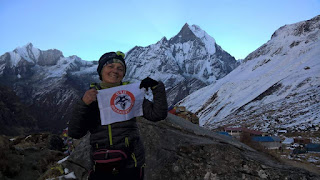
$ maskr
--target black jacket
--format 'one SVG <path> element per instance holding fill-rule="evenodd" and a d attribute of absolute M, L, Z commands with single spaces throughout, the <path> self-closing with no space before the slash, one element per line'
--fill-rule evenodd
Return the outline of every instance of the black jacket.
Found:
<path fill-rule="evenodd" d="M 131 120 L 111 124 L 110 127 L 107 125 L 101 125 L 100 114 L 98 104 L 96 101 L 90 104 L 91 105 L 86 105 L 81 99 L 76 105 L 74 109 L 72 118 L 69 124 L 68 134 L 69 136 L 77 139 L 83 137 L 89 130 L 91 134 L 90 138 L 90 142 L 94 150 L 95 149 L 105 148 L 108 149 L 121 149 L 127 151 L 133 152 L 136 160 L 130 157 L 128 163 L 126 167 L 131 168 L 135 166 L 140 167 L 145 163 L 145 157 L 144 148 L 142 142 L 140 138 L 139 130 L 136 122 L 136 118 L 132 118 Z M 153 121 L 158 121 L 166 118 L 167 114 L 167 103 L 165 89 L 163 82 L 159 82 L 159 84 L 152 90 L 153 94 L 153 103 L 146 99 L 144 99 L 143 104 L 143 116 L 147 119 Z M 112 138 L 112 147 L 110 144 L 110 134 Z M 129 148 L 125 145 L 129 143 Z M 109 130 L 111 127 L 111 133 Z"/>

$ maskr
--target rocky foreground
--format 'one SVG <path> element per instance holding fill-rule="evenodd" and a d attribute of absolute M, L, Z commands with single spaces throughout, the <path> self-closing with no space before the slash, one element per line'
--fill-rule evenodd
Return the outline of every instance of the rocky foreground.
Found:
<path fill-rule="evenodd" d="M 286 165 L 267 155 L 260 153 L 232 138 L 212 132 L 179 117 L 169 114 L 167 119 L 154 123 L 139 117 L 138 122 L 143 140 L 145 145 L 147 166 L 145 170 L 145 179 L 149 180 L 172 179 L 188 179 L 192 180 L 199 179 L 209 180 L 218 179 L 320 179 L 320 175 L 310 172 L 306 170 Z M 86 179 L 91 165 L 89 153 L 90 148 L 89 143 L 89 133 L 76 147 L 75 151 L 66 160 L 59 164 L 51 162 L 55 159 L 64 158 L 63 154 L 55 150 L 50 150 L 49 145 L 57 145 L 52 137 L 48 137 L 47 145 L 41 149 L 40 147 L 22 149 L 12 146 L 11 149 L 19 150 L 21 154 L 26 151 L 39 152 L 31 157 L 29 153 L 25 158 L 34 159 L 34 165 L 27 168 L 37 170 L 38 174 L 28 172 L 24 162 L 20 165 L 20 170 L 15 170 L 16 176 L 8 176 L 8 172 L 4 173 L 1 166 L 0 179 L 39 179 L 56 178 L 65 179 L 72 177 L 79 179 Z M 39 162 L 47 160 L 46 165 L 39 166 Z M 42 169 L 44 167 L 48 168 L 46 172 Z M 34 177 L 28 177 L 28 173 Z M 17 161 L 15 158 L 10 159 Z M 49 159 L 45 158 L 52 157 Z"/>

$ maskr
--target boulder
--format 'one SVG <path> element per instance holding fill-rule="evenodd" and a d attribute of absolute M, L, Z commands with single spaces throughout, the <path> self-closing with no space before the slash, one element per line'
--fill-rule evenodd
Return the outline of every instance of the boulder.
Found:
<path fill-rule="evenodd" d="M 145 179 L 149 180 L 174 179 L 188 179 L 192 180 L 199 179 L 278 179 L 319 179 L 320 176 L 311 172 L 301 169 L 286 165 L 267 155 L 259 152 L 236 140 L 231 137 L 219 134 L 205 129 L 174 115 L 169 114 L 166 120 L 154 123 L 141 118 L 138 121 L 146 151 L 146 160 Z"/>
<path fill-rule="evenodd" d="M 87 134 L 87 135 L 82 138 L 80 143 L 75 142 L 76 146 L 74 150 L 71 154 L 66 161 L 62 162 L 62 166 L 68 169 L 69 169 L 70 172 L 73 171 L 77 178 L 80 179 L 87 179 L 88 173 L 92 168 L 93 164 L 91 157 L 91 152 L 90 137 L 90 133 Z"/>
<path fill-rule="evenodd" d="M 170 113 L 180 117 L 193 123 L 194 124 L 200 125 L 199 124 L 199 118 L 196 116 L 197 115 L 189 111 L 188 112 L 184 106 L 176 106 L 172 108 L 169 112 Z"/>
<path fill-rule="evenodd" d="M 168 116 L 165 120 L 158 122 L 152 122 L 142 118 L 138 118 L 138 123 L 140 130 L 142 139 L 144 143 L 146 152 L 145 180 L 180 179 L 187 179 L 194 180 L 199 179 L 203 180 L 224 179 L 320 179 L 320 175 L 310 172 L 306 170 L 286 165 L 267 155 L 257 151 L 231 137 L 216 133 L 203 128 L 172 114 L 168 114 Z M 86 179 L 92 164 L 90 157 L 89 134 L 82 139 L 82 140 L 67 160 L 62 163 L 63 168 L 67 169 L 75 174 L 78 179 Z"/>

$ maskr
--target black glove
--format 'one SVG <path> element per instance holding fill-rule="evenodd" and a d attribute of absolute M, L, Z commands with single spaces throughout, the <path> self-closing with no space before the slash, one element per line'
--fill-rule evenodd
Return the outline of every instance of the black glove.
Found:
<path fill-rule="evenodd" d="M 156 80 L 155 80 L 148 77 L 142 80 L 140 85 L 140 89 L 143 88 L 144 88 L 148 91 L 149 86 L 151 88 L 159 84 L 158 83 Z"/>

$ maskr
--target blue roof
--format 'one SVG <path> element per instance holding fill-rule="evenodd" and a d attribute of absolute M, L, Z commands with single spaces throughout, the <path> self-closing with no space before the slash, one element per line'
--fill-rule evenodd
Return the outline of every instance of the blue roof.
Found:
<path fill-rule="evenodd" d="M 231 136 L 228 132 L 219 131 L 218 133 L 217 131 L 217 133 L 222 135 Z"/>
<path fill-rule="evenodd" d="M 272 139 L 277 142 L 280 142 L 282 140 L 280 138 L 276 136 L 272 136 Z"/>
<path fill-rule="evenodd" d="M 320 151 L 320 144 L 310 143 L 306 145 L 306 148 L 311 149 L 319 149 Z"/>
<path fill-rule="evenodd" d="M 256 137 L 252 137 L 253 142 L 254 141 L 261 142 L 279 142 L 281 141 L 279 137 L 273 136 L 254 136 Z"/>
<path fill-rule="evenodd" d="M 306 145 L 306 147 L 307 151 L 320 152 L 320 144 L 310 143 Z"/>

